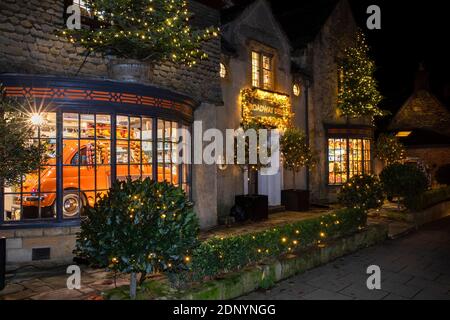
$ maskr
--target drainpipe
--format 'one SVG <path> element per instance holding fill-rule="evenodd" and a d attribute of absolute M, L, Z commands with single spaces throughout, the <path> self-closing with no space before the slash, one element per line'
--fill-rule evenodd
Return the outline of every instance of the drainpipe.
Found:
<path fill-rule="evenodd" d="M 309 88 L 310 84 L 308 79 L 305 82 L 305 109 L 305 131 L 307 139 L 307 145 L 309 148 L 310 144 L 310 140 L 309 142 L 310 137 L 309 128 Z M 309 168 L 307 168 L 306 173 L 306 190 L 310 191 L 309 190 L 310 178 L 310 172 Z"/>
<path fill-rule="evenodd" d="M 6 238 L 2 237 L 1 239 L 0 237 L 0 291 L 2 291 L 5 287 L 5 282 L 6 262 Z"/>

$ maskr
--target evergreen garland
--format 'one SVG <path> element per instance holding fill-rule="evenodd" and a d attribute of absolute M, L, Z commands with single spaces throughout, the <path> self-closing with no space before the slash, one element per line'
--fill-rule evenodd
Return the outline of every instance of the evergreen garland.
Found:
<path fill-rule="evenodd" d="M 118 58 L 135 59 L 143 61 L 154 62 L 170 61 L 190 66 L 195 65 L 197 60 L 207 58 L 207 54 L 201 50 L 201 46 L 205 41 L 218 36 L 218 29 L 213 27 L 202 30 L 192 30 L 188 20 L 192 16 L 187 7 L 187 1 L 183 0 L 86 0 L 85 3 L 88 10 L 99 22 L 99 28 L 83 28 L 79 30 L 66 29 L 59 33 L 73 43 L 79 44 L 91 52 L 98 52 L 104 54 L 117 56 Z"/>

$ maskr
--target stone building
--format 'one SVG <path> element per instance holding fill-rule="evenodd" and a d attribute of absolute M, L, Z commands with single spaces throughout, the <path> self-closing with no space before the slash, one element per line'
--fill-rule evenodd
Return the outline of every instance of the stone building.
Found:
<path fill-rule="evenodd" d="M 56 261 L 70 260 L 80 216 L 86 206 L 95 203 L 97 192 L 104 192 L 112 180 L 127 177 L 149 176 L 156 179 L 170 181 L 183 187 L 192 198 L 203 229 L 214 227 L 228 217 L 236 195 L 247 193 L 246 173 L 236 165 L 174 164 L 174 134 L 181 128 L 192 128 L 195 144 L 208 145 L 200 138 L 207 129 L 239 129 L 243 116 L 243 92 L 249 92 L 263 102 L 263 108 L 252 106 L 257 115 L 266 112 L 271 99 L 282 101 L 294 113 L 293 124 L 308 133 L 310 146 L 316 151 L 319 161 L 311 171 L 303 170 L 296 182 L 295 188 L 311 190 L 313 200 L 320 203 L 333 201 L 339 187 L 353 175 L 372 170 L 372 124 L 365 119 L 347 119 L 340 116 L 337 107 L 338 79 L 338 61 L 345 48 L 353 43 L 356 33 L 356 26 L 347 0 L 310 1 L 311 7 L 290 12 L 273 12 L 267 0 L 250 1 L 247 5 L 220 10 L 201 1 L 189 1 L 194 16 L 193 23 L 198 26 L 221 25 L 222 37 L 206 44 L 205 49 L 210 58 L 190 69 L 168 64 L 155 66 L 151 80 L 132 83 L 114 77 L 106 59 L 96 55 L 85 57 L 82 50 L 55 36 L 54 30 L 63 26 L 64 1 L 25 1 L 3 0 L 0 4 L 0 82 L 5 85 L 9 96 L 32 99 L 46 111 L 35 110 L 44 124 L 37 131 L 36 140 L 50 142 L 54 147 L 53 160 L 37 174 L 46 180 L 37 185 L 27 181 L 18 186 L 5 186 L 0 203 L 0 236 L 7 236 L 8 263 L 16 264 L 49 259 Z M 277 207 L 281 204 L 281 190 L 293 188 L 293 175 L 281 167 L 277 174 L 258 177 L 258 192 L 268 196 L 270 206 Z M 196 121 L 201 122 L 202 131 L 195 133 Z M 308 19 L 312 15 L 318 19 Z"/>
<path fill-rule="evenodd" d="M 429 75 L 422 64 L 417 73 L 413 93 L 402 106 L 391 121 L 388 128 L 406 147 L 408 162 L 419 163 L 425 166 L 433 183 L 436 171 L 440 167 L 450 163 L 450 112 L 430 90 L 429 79 Z"/>
<path fill-rule="evenodd" d="M 208 166 L 177 165 L 174 156 L 176 149 L 173 142 L 179 129 L 190 127 L 194 119 L 205 120 L 210 110 L 223 103 L 219 73 L 220 51 L 220 39 L 209 41 L 204 48 L 209 57 L 190 69 L 168 63 L 155 66 L 151 80 L 143 78 L 138 82 L 126 82 L 112 74 L 107 60 L 99 55 L 86 56 L 85 51 L 56 36 L 56 30 L 64 27 L 66 6 L 71 5 L 72 1 L 46 1 L 2 0 L 0 4 L 0 81 L 6 88 L 8 96 L 31 101 L 30 119 L 36 119 L 36 140 L 50 143 L 50 162 L 37 173 L 39 183 L 29 174 L 20 185 L 4 186 L 0 202 L 0 236 L 7 236 L 7 263 L 22 263 L 50 259 L 55 261 L 71 259 L 76 233 L 79 229 L 79 218 L 87 205 L 93 205 L 99 192 L 104 192 L 115 179 L 141 176 L 170 181 L 183 187 L 191 196 L 203 228 L 216 224 L 217 216 L 209 210 L 209 193 L 201 177 L 209 175 Z M 218 10 L 199 1 L 189 1 L 189 7 L 194 16 L 192 20 L 194 27 L 220 26 L 220 14 Z M 90 19 L 83 7 L 83 1 L 73 1 L 82 7 L 84 25 L 89 26 Z"/>

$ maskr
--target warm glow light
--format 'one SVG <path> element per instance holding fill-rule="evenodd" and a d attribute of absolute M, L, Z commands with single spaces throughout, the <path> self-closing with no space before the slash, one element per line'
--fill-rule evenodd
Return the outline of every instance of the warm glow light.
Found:
<path fill-rule="evenodd" d="M 396 136 L 396 137 L 401 138 L 409 137 L 412 133 L 412 131 L 401 131 L 397 133 Z"/>
<path fill-rule="evenodd" d="M 294 84 L 293 87 L 293 94 L 296 96 L 300 96 L 300 88 L 299 84 Z"/>
<path fill-rule="evenodd" d="M 40 126 L 44 124 L 44 119 L 42 115 L 41 114 L 33 113 L 30 117 L 30 123 L 35 126 Z"/>
<path fill-rule="evenodd" d="M 225 65 L 222 63 L 220 63 L 220 76 L 221 78 L 225 78 L 227 74 L 227 71 Z"/>

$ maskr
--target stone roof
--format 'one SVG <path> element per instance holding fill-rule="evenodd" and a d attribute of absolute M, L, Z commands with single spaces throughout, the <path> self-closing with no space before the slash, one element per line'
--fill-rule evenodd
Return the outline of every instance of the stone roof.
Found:
<path fill-rule="evenodd" d="M 398 112 L 389 125 L 389 130 L 406 130 L 423 129 L 450 136 L 450 113 L 442 103 L 431 93 L 427 90 L 421 89 L 415 91 Z"/>
<path fill-rule="evenodd" d="M 294 49 L 300 49 L 304 47 L 309 43 L 314 40 L 340 0 L 320 0 L 298 1 L 286 2 L 282 6 L 274 5 L 277 0 L 268 0 L 272 5 L 275 16 L 288 37 Z M 221 21 L 222 25 L 226 24 L 234 20 L 248 7 L 256 1 L 254 0 L 239 0 L 235 5 L 221 10 Z"/>

